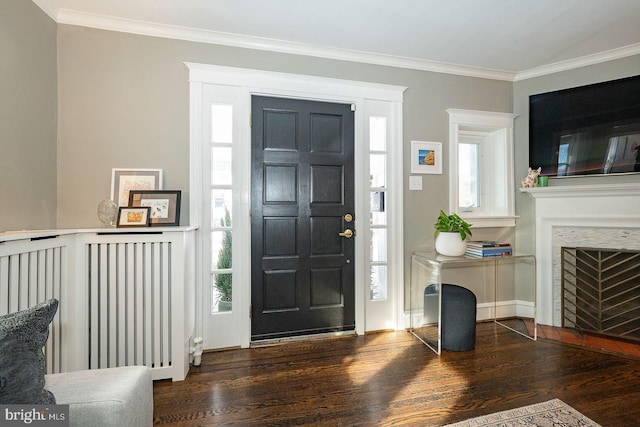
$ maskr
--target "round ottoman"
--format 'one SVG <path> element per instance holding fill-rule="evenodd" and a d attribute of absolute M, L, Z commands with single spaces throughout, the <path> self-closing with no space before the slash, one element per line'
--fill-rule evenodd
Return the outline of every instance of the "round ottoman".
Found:
<path fill-rule="evenodd" d="M 458 285 L 444 283 L 442 286 L 442 297 L 441 330 L 442 348 L 446 350 L 455 351 L 466 351 L 471 350 L 475 347 L 476 331 L 476 322 L 477 300 L 475 294 L 468 289 Z M 433 284 L 426 287 L 424 296 L 426 308 L 428 304 L 438 303 L 434 299 L 437 295 L 437 284 Z"/>

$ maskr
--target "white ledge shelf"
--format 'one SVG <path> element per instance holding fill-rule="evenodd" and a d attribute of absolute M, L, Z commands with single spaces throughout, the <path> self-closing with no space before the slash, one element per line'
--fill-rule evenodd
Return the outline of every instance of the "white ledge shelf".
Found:
<path fill-rule="evenodd" d="M 72 234 L 88 233 L 105 234 L 160 234 L 166 232 L 186 232 L 195 230 L 199 227 L 189 226 L 168 226 L 166 227 L 122 227 L 124 228 L 111 227 L 84 229 L 61 229 L 39 230 L 28 230 L 8 231 L 0 233 L 0 244 L 5 242 L 23 240 L 37 240 Z"/>
<path fill-rule="evenodd" d="M 640 183 L 623 183 L 619 184 L 606 184 L 586 185 L 564 186 L 539 187 L 529 188 L 520 188 L 519 192 L 527 194 L 534 199 L 545 198 L 590 197 L 606 197 L 629 196 L 640 195 Z"/>

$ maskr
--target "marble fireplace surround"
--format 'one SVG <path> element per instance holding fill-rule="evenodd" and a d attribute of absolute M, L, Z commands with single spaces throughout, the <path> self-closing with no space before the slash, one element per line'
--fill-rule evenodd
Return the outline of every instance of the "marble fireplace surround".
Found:
<path fill-rule="evenodd" d="M 535 211 L 535 252 L 537 260 L 537 322 L 544 325 L 561 326 L 562 311 L 561 296 L 561 247 L 566 246 L 640 250 L 640 183 L 616 184 L 583 185 L 520 189 L 534 199 Z"/>

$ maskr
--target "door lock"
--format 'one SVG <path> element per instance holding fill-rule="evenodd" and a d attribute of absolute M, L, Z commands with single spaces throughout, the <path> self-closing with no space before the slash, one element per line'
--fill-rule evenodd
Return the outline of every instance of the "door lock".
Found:
<path fill-rule="evenodd" d="M 355 234 L 351 229 L 347 229 L 343 232 L 339 233 L 338 232 L 339 236 L 348 238 L 348 239 L 352 238 Z"/>
<path fill-rule="evenodd" d="M 353 216 L 350 214 L 346 214 L 344 217 L 345 222 L 349 223 L 353 221 Z"/>

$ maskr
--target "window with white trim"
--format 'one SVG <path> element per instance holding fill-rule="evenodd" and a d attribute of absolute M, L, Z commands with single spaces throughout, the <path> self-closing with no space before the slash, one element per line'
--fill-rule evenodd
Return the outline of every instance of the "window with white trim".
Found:
<path fill-rule="evenodd" d="M 476 227 L 488 227 L 515 226 L 515 205 L 513 165 L 513 130 L 515 114 L 454 109 L 448 109 L 450 120 L 450 181 L 449 204 L 450 212 L 456 213 Z"/>

